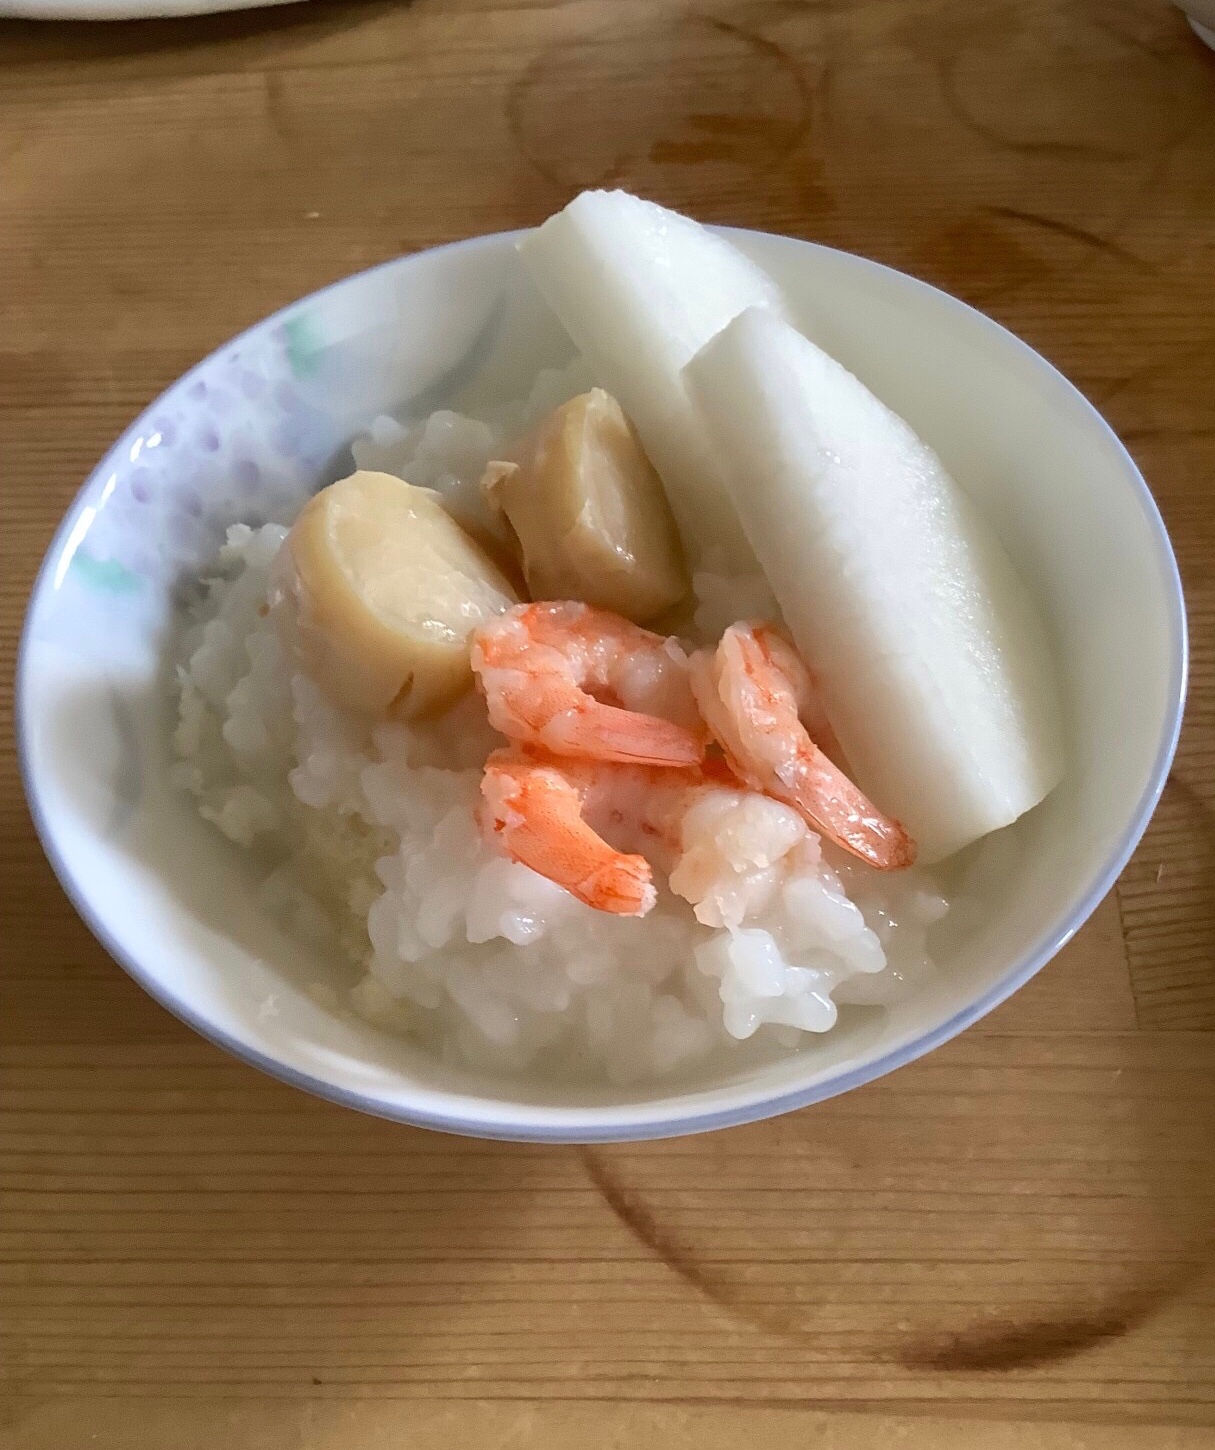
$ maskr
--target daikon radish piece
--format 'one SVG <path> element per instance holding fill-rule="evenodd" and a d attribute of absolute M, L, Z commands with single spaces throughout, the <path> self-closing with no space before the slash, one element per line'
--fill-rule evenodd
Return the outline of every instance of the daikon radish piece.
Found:
<path fill-rule="evenodd" d="M 480 625 L 519 601 L 506 577 L 445 510 L 437 494 L 389 474 L 361 471 L 315 494 L 296 519 L 277 562 L 271 601 L 284 638 L 299 663 L 336 702 L 360 712 L 414 718 L 441 710 L 472 684 L 469 636 Z"/>
<path fill-rule="evenodd" d="M 675 524 L 661 482 L 617 400 L 601 389 L 593 389 L 556 408 L 535 429 L 488 465 L 481 485 L 488 505 L 504 517 L 517 544 L 524 575 L 533 599 L 574 599 L 614 612 L 637 623 L 647 622 L 685 597 L 690 585 Z"/>
<path fill-rule="evenodd" d="M 715 459 L 697 422 L 680 371 L 709 339 L 747 306 L 784 307 L 777 283 L 729 243 L 692 220 L 621 191 L 586 191 L 518 244 L 522 259 L 602 386 L 619 400 L 663 481 L 690 560 L 698 562 L 713 548 L 741 573 L 753 564 Z"/>
<path fill-rule="evenodd" d="M 936 861 L 1031 810 L 1058 783 L 1064 766 L 1057 686 L 1042 624 L 1001 543 L 931 449 L 856 378 L 787 323 L 761 310 L 748 310 L 715 337 L 691 363 L 685 374 L 707 436 L 721 455 L 739 517 L 803 657 L 817 678 L 827 712 L 857 783 L 880 808 L 899 819 L 918 844 L 920 861 Z"/>

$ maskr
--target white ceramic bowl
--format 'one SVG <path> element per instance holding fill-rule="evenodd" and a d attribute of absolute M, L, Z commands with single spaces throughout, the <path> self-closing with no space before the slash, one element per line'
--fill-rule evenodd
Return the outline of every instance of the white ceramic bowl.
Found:
<path fill-rule="evenodd" d="M 1215 51 L 1215 0 L 1174 0 L 1177 6 L 1187 18 L 1196 35 L 1209 47 Z"/>
<path fill-rule="evenodd" d="M 52 21 L 57 20 L 101 21 L 136 19 L 153 19 L 265 7 L 288 3 L 293 0 L 0 0 L 0 16 Z"/>
<path fill-rule="evenodd" d="M 18 668 L 18 730 L 28 797 L 46 850 L 77 909 L 115 958 L 160 1002 L 212 1040 L 281 1078 L 344 1104 L 403 1121 L 479 1136 L 582 1141 L 667 1135 L 733 1124 L 809 1104 L 887 1073 L 950 1038 L 1014 992 L 1062 947 L 1108 891 L 1142 833 L 1163 785 L 1179 731 L 1185 676 L 1185 622 L 1178 576 L 1161 519 L 1133 462 L 1100 416 L 1056 370 L 997 324 L 929 286 L 864 260 L 791 239 L 737 232 L 732 238 L 781 280 L 810 332 L 924 435 L 992 517 L 1038 595 L 1056 637 L 1072 741 L 1066 782 L 1015 829 L 1018 851 L 983 887 L 982 924 L 948 951 L 936 984 L 890 1010 L 846 1008 L 835 1031 L 779 1062 L 660 1089 L 566 1088 L 480 1077 L 443 1065 L 416 1047 L 321 1009 L 304 988 L 326 972 L 256 908 L 252 866 L 163 784 L 166 730 L 160 658 L 173 615 L 175 582 L 197 570 L 231 520 L 291 511 L 317 486 L 342 474 L 348 441 L 377 410 L 468 406 L 521 393 L 538 367 L 565 362 L 570 346 L 519 269 L 511 236 L 492 236 L 401 259 L 337 285 L 256 326 L 181 379 L 130 428 L 84 486 L 52 544 L 33 593 Z"/>

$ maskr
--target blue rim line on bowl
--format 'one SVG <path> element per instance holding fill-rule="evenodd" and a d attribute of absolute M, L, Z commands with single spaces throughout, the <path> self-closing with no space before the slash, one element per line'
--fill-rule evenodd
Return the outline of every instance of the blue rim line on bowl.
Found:
<path fill-rule="evenodd" d="M 36 577 L 18 651 L 15 687 L 17 753 L 24 791 L 39 839 L 57 877 L 77 913 L 101 945 L 152 998 L 204 1038 L 277 1079 L 326 1100 L 387 1120 L 463 1136 L 511 1141 L 578 1143 L 640 1140 L 679 1136 L 745 1124 L 805 1107 L 856 1088 L 903 1067 L 946 1042 L 992 1011 L 1035 975 L 1068 943 L 1109 892 L 1141 839 L 1163 791 L 1179 738 L 1187 688 L 1188 640 L 1182 588 L 1176 561 L 1159 509 L 1134 460 L 1100 413 L 1047 359 L 993 319 L 930 284 L 854 254 L 842 254 L 934 294 L 936 298 L 999 329 L 1034 365 L 1046 368 L 1114 446 L 1147 522 L 1169 599 L 1172 656 L 1169 662 L 1169 719 L 1144 788 L 1125 831 L 1104 867 L 1094 874 L 1065 922 L 1011 967 L 995 986 L 943 1023 L 847 1074 L 773 1097 L 759 1093 L 734 1107 L 671 1120 L 647 1118 L 645 1104 L 612 1109 L 619 1121 L 607 1127 L 585 1122 L 602 1109 L 521 1107 L 517 1116 L 533 1115 L 535 1122 L 506 1124 L 474 1120 L 452 1113 L 386 1109 L 384 1104 L 290 1067 L 204 1020 L 124 951 L 71 878 L 33 787 L 31 761 L 32 728 L 25 685 L 34 601 L 73 540 L 92 483 L 148 424 L 169 393 L 188 382 L 220 353 L 267 326 L 277 325 L 355 279 L 369 277 L 402 262 L 397 257 L 319 289 L 251 325 L 177 379 L 131 423 L 86 479 L 53 537 Z M 431 254 L 498 244 L 523 234 L 509 231 L 460 240 L 426 251 Z M 725 235 L 764 236 L 744 229 L 716 228 Z"/>

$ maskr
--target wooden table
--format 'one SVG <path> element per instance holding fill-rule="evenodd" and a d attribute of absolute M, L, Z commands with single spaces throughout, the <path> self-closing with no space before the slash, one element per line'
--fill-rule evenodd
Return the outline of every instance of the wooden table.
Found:
<path fill-rule="evenodd" d="M 55 884 L 26 816 L 10 751 L 0 781 L 4 964 L 0 1445 L 6 1450 L 532 1446 L 736 1447 L 1195 1447 L 1215 1444 L 1215 375 L 1215 61 L 1161 0 L 829 0 L 317 2 L 281 10 L 182 22 L 63 28 L 0 21 L 0 587 L 9 658 L 35 566 L 75 488 L 125 422 L 188 365 L 268 310 L 359 267 L 466 234 L 535 223 L 582 187 L 617 181 L 705 218 L 809 236 L 909 270 L 976 303 L 1046 353 L 1102 407 L 1146 471 L 1172 530 L 1189 591 L 1195 662 L 1188 729 L 1157 820 L 1118 889 L 1065 954 L 1005 1008 L 929 1059 L 837 1101 L 780 1120 L 695 1140 L 584 1150 L 462 1142 L 355 1116 L 277 1084 L 200 1041 L 146 998 L 92 941 Z"/>

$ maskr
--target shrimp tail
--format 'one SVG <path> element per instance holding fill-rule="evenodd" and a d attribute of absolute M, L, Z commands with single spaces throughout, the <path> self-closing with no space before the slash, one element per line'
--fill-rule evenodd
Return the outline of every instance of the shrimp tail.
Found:
<path fill-rule="evenodd" d="M 704 742 L 691 731 L 675 723 L 588 698 L 578 709 L 552 716 L 537 733 L 540 743 L 557 755 L 620 763 L 675 767 L 696 766 L 704 756 Z"/>
<path fill-rule="evenodd" d="M 799 698 L 813 685 L 792 648 L 768 627 L 736 623 L 725 632 L 715 654 L 701 652 L 692 660 L 692 687 L 705 719 L 734 773 L 750 787 L 794 807 L 813 828 L 845 850 L 881 870 L 901 869 L 915 861 L 915 844 L 900 823 L 881 812 L 812 739 L 799 717 Z"/>
<path fill-rule="evenodd" d="M 882 870 L 902 869 L 913 864 L 916 854 L 915 844 L 899 822 L 884 814 L 816 747 L 791 765 L 786 801 L 795 807 L 814 828 L 857 857 Z"/>
<path fill-rule="evenodd" d="M 613 914 L 639 917 L 647 914 L 657 899 L 650 866 L 643 857 L 614 851 L 582 818 L 582 796 L 577 786 L 560 770 L 558 762 L 543 763 L 509 748 L 494 752 L 488 759 L 482 781 L 482 828 L 500 843 L 507 855 L 569 891 L 590 907 Z"/>
<path fill-rule="evenodd" d="M 704 742 L 687 678 L 687 658 L 674 643 L 607 612 L 571 600 L 520 605 L 484 625 L 472 637 L 470 663 L 487 701 L 491 724 L 511 740 L 542 748 L 563 758 L 682 768 L 697 765 L 704 756 Z"/>

